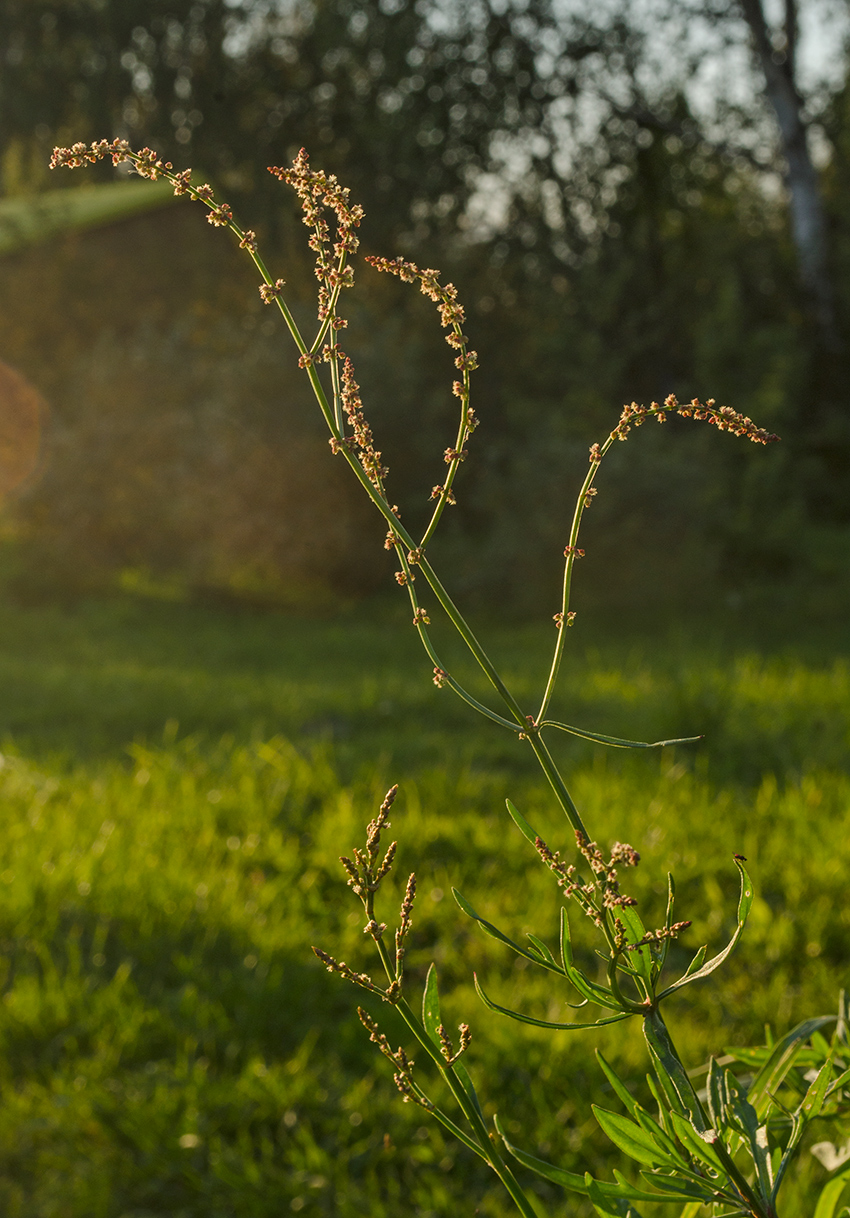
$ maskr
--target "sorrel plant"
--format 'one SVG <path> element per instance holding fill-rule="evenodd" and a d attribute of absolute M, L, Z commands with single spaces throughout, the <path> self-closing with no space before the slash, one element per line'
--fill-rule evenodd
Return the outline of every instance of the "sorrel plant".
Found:
<path fill-rule="evenodd" d="M 702 946 L 678 979 L 663 976 L 670 945 L 691 923 L 674 920 L 675 885 L 668 875 L 666 916 L 661 927 L 647 929 L 632 897 L 621 889 L 620 871 L 638 865 L 639 852 L 620 841 L 604 852 L 587 829 L 545 741 L 551 729 L 614 748 L 643 749 L 693 741 L 640 742 L 602 735 L 548 717 L 573 612 L 570 595 L 583 514 L 592 504 L 599 467 L 612 445 L 651 418 L 662 424 L 670 414 L 703 421 L 761 445 L 778 439 L 750 419 L 711 400 L 627 405 L 606 440 L 592 445 L 564 550 L 564 577 L 552 661 L 536 714 L 520 706 L 431 565 L 427 550 L 446 508 L 455 503 L 455 483 L 478 421 L 471 405 L 471 378 L 478 361 L 463 331 L 464 313 L 454 285 L 402 258 L 366 258 L 371 267 L 414 284 L 435 303 L 459 372 L 452 389 L 460 404 L 456 437 L 444 454 L 445 472 L 430 494 L 434 509 L 421 537 L 408 532 L 387 490 L 387 469 L 366 417 L 352 361 L 339 345 L 342 291 L 352 287 L 361 211 L 334 177 L 312 169 L 303 149 L 289 168 L 271 167 L 270 172 L 295 189 L 302 208 L 318 282 L 318 328 L 308 342 L 286 301 L 284 279 L 272 277 L 258 250 L 256 235 L 239 227 L 208 184 L 193 185 L 190 170 L 176 172 L 149 149 L 134 152 L 123 139 L 55 149 L 52 166 L 80 167 L 109 156 L 115 165 L 127 161 L 142 178 L 170 181 L 175 193 L 205 204 L 209 223 L 231 230 L 261 273 L 260 296 L 281 312 L 330 433 L 330 449 L 345 460 L 388 526 L 385 545 L 398 556 L 397 581 L 409 595 L 413 624 L 433 667 L 433 680 L 531 748 L 573 832 L 577 860 L 570 863 L 540 837 L 509 800 L 508 813 L 564 893 L 557 955 L 536 934 L 517 944 L 479 915 L 459 892 L 453 893 L 461 910 L 513 953 L 566 982 L 577 998 L 571 1007 L 596 1009 L 597 1016 L 558 1024 L 501 1007 L 489 998 L 476 977 L 476 989 L 487 1007 L 518 1021 L 555 1031 L 591 1029 L 633 1018 L 641 1019 L 652 1072 L 647 1079 L 658 1110 L 653 1115 L 640 1104 L 599 1052 L 600 1067 L 626 1114 L 593 1105 L 598 1122 L 616 1147 L 639 1165 L 641 1180 L 602 1181 L 545 1162 L 512 1145 L 497 1117 L 493 1136 L 462 1058 L 471 1040 L 469 1025 L 461 1023 L 456 1043 L 442 1022 L 435 965 L 428 970 L 420 1017 L 405 996 L 404 961 L 416 891 L 414 874 L 408 881 L 392 943 L 374 905 L 382 882 L 392 866 L 397 844 L 381 847 L 397 788 L 392 787 L 368 830 L 365 845 L 341 859 L 349 885 L 364 907 L 366 934 L 374 943 L 386 980 L 380 982 L 315 947 L 326 967 L 393 1006 L 445 1084 L 455 1108 L 448 1112 L 429 1098 L 404 1047 L 394 1048 L 371 1015 L 359 1008 L 360 1021 L 391 1065 L 402 1099 L 419 1105 L 492 1168 L 525 1218 L 539 1214 L 510 1164 L 514 1163 L 588 1199 L 598 1214 L 639 1218 L 641 1204 L 670 1203 L 681 1218 L 702 1215 L 778 1218 L 780 1189 L 807 1128 L 817 1118 L 846 1119 L 850 1113 L 850 1038 L 843 992 L 836 1014 L 807 1019 L 778 1041 L 740 1050 L 721 1062 L 712 1057 L 700 1092 L 676 1050 L 662 1014 L 662 1002 L 708 976 L 726 960 L 743 932 L 754 894 L 744 857 L 733 857 L 741 881 L 736 928 L 729 943 L 709 960 Z M 498 712 L 472 695 L 446 668 L 431 639 L 429 611 L 420 601 L 416 583 L 419 575 L 487 677 L 502 706 Z M 829 1142 L 820 1144 L 818 1156 L 831 1173 L 817 1200 L 814 1218 L 835 1218 L 850 1174 L 849 1156 Z M 605 967 L 594 979 L 575 962 L 571 941 L 570 909 L 591 920 Z"/>

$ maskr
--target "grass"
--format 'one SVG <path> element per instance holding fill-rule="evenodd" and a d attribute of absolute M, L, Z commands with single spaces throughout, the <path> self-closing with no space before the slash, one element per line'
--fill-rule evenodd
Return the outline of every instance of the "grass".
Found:
<path fill-rule="evenodd" d="M 469 983 L 474 967 L 496 999 L 557 1020 L 567 1011 L 546 975 L 516 968 L 495 943 L 481 937 L 450 900 L 451 885 L 516 936 L 531 928 L 551 942 L 557 928 L 557 891 L 503 811 L 507 795 L 555 848 L 570 839 L 523 749 L 433 686 L 400 604 L 367 606 L 338 619 L 315 621 L 128 600 L 61 608 L 0 606 L 3 839 L 0 843 L 0 936 L 4 945 L 0 1021 L 0 1209 L 13 1218 L 135 1218 L 151 1215 L 228 1218 L 304 1215 L 508 1215 L 511 1208 L 482 1168 L 401 1098 L 353 1014 L 359 995 L 324 971 L 308 950 L 313 942 L 365 969 L 372 963 L 336 856 L 358 842 L 386 787 L 401 782 L 392 828 L 400 840 L 394 895 L 414 867 L 421 883 L 410 959 L 412 983 L 437 959 L 448 1018 L 473 1025 L 470 1070 L 521 1146 L 608 1177 L 621 1163 L 594 1125 L 588 1097 L 606 1100 L 588 1038 L 550 1035 L 504 1021 L 482 1008 Z M 757 628 L 730 616 L 682 633 L 603 623 L 575 631 L 558 716 L 594 729 L 653 739 L 705 730 L 708 739 L 694 750 L 631 755 L 555 740 L 582 814 L 602 841 L 629 839 L 644 856 L 632 887 L 649 922 L 659 922 L 667 867 L 678 879 L 678 916 L 695 920 L 684 946 L 718 945 L 734 923 L 736 876 L 729 856 L 745 853 L 759 895 L 744 940 L 715 985 L 668 1006 L 679 1043 L 695 1066 L 723 1048 L 834 1008 L 846 973 L 850 847 L 850 642 L 839 624 L 800 643 L 801 626 Z M 546 665 L 550 631 L 500 625 L 485 632 L 514 687 L 529 700 Z M 606 1031 L 597 1043 L 638 1089 L 645 1066 L 638 1028 L 627 1023 Z M 584 1215 L 581 1203 L 540 1182 L 532 1185 L 546 1213 Z M 807 1212 L 807 1190 L 823 1171 L 806 1152 L 787 1212 Z M 390 1036 L 398 1033 L 390 1009 L 365 1002 Z"/>

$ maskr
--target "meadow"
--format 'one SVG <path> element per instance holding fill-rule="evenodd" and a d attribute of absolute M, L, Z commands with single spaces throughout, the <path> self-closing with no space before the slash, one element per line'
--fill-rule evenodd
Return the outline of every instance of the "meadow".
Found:
<path fill-rule="evenodd" d="M 391 832 L 401 842 L 392 888 L 379 912 L 392 925 L 408 871 L 416 869 L 420 890 L 407 962 L 414 982 L 437 960 L 447 1022 L 472 1025 L 468 1065 L 490 1113 L 497 1110 L 518 1143 L 574 1170 L 628 1170 L 592 1120 L 588 1099 L 607 1090 L 586 1039 L 513 1025 L 481 1006 L 471 985 L 475 968 L 497 1000 L 552 1020 L 566 1018 L 566 995 L 482 936 L 450 899 L 452 886 L 516 937 L 531 929 L 551 943 L 557 935 L 558 889 L 504 813 L 507 795 L 555 848 L 570 849 L 572 834 L 544 790 L 529 753 L 433 684 L 402 602 L 376 600 L 324 620 L 127 597 L 61 606 L 0 604 L 0 797 L 4 814 L 0 849 L 0 1210 L 11 1218 L 269 1218 L 280 1214 L 437 1218 L 454 1213 L 508 1216 L 513 1208 L 483 1166 L 401 1098 L 353 1012 L 358 1000 L 396 1037 L 393 1013 L 326 973 L 309 949 L 315 943 L 362 970 L 373 966 L 358 904 L 347 890 L 337 856 L 358 844 L 387 787 L 400 783 Z M 580 809 L 603 843 L 628 839 L 643 855 L 631 887 L 649 924 L 661 921 L 667 869 L 678 879 L 677 916 L 694 920 L 677 953 L 724 942 L 733 926 L 738 885 L 731 854 L 745 854 L 758 896 L 742 944 L 712 983 L 665 1008 L 689 1066 L 809 1016 L 832 1012 L 848 975 L 850 828 L 850 636 L 844 623 L 760 608 L 699 613 L 673 627 L 662 615 L 593 617 L 572 631 L 556 715 L 594 730 L 649 740 L 704 733 L 699 745 L 633 756 L 565 738 L 552 741 Z M 540 688 L 553 627 L 483 623 L 494 657 L 521 698 Z M 592 1036 L 639 1094 L 646 1056 L 634 1020 Z M 544 1215 L 586 1215 L 584 1203 L 539 1180 L 527 1182 Z M 807 1190 L 825 1173 L 805 1150 L 787 1212 L 806 1213 Z"/>

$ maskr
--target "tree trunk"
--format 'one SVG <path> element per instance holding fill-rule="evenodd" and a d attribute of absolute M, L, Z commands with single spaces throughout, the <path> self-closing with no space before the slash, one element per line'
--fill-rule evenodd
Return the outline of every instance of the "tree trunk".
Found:
<path fill-rule="evenodd" d="M 800 276 L 810 301 L 824 346 L 834 350 L 838 345 L 834 295 L 828 262 L 827 221 L 817 173 L 811 158 L 807 137 L 807 127 L 802 115 L 803 101 L 795 85 L 795 57 L 797 26 L 796 0 L 785 0 L 785 52 L 777 52 L 772 43 L 765 18 L 762 0 L 740 0 L 741 9 L 751 31 L 755 52 L 765 77 L 765 94 L 776 116 L 786 168 L 785 178 L 790 198 L 792 233 L 798 257 Z"/>

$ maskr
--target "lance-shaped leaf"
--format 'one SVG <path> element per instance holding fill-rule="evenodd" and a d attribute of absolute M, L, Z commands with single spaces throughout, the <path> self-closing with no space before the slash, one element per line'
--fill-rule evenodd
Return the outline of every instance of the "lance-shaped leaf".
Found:
<path fill-rule="evenodd" d="M 696 1131 L 690 1121 L 685 1117 L 674 1111 L 671 1115 L 671 1121 L 677 1137 L 683 1146 L 693 1158 L 720 1175 L 724 1175 L 724 1164 L 715 1147 L 720 1140 L 718 1135 L 713 1131 L 707 1131 L 702 1134 Z"/>
<path fill-rule="evenodd" d="M 712 1127 L 719 1132 L 728 1127 L 729 1123 L 727 1112 L 729 1097 L 727 1081 L 730 1076 L 718 1066 L 716 1059 L 712 1057 L 709 1062 L 706 1089 L 706 1100 Z M 752 1116 L 755 1120 L 755 1110 Z"/>
<path fill-rule="evenodd" d="M 534 947 L 549 965 L 552 971 L 563 973 L 562 967 L 555 959 L 547 945 L 538 937 L 531 932 L 527 932 L 527 937 Z"/>
<path fill-rule="evenodd" d="M 840 1074 L 837 1078 L 830 1083 L 826 1097 L 827 1101 L 832 1097 L 834 1093 L 844 1088 L 850 1081 L 850 1068 Z"/>
<path fill-rule="evenodd" d="M 599 1027 L 614 1023 L 630 1017 L 631 1012 L 622 1012 L 590 1022 L 579 1022 L 563 1023 L 541 1020 L 501 1006 L 490 999 L 481 986 L 476 974 L 473 974 L 476 991 L 484 1004 L 491 1010 L 507 1016 L 513 1019 L 533 1026 L 555 1030 L 580 1030 L 595 1027 Z"/>
<path fill-rule="evenodd" d="M 771 1195 L 771 1200 L 776 1197 L 785 1174 L 803 1135 L 806 1125 L 818 1116 L 823 1108 L 833 1067 L 831 1055 L 823 1065 L 810 1085 L 804 1097 L 792 1118 L 792 1130 L 776 1172 L 776 1178 Z"/>
<path fill-rule="evenodd" d="M 703 965 L 707 952 L 707 945 L 703 945 L 698 950 L 689 964 L 681 980 L 688 978 L 699 972 Z"/>
<path fill-rule="evenodd" d="M 754 893 L 752 882 L 740 859 L 735 858 L 735 864 L 740 874 L 741 886 L 737 914 L 737 926 L 732 938 L 725 948 L 708 962 L 692 972 L 690 970 L 680 979 L 668 987 L 658 996 L 661 999 L 697 980 L 708 976 L 720 966 L 733 950 L 742 934 L 753 903 Z"/>
<path fill-rule="evenodd" d="M 622 1008 L 608 989 L 589 980 L 574 963 L 568 914 L 566 908 L 561 908 L 561 930 L 560 943 L 562 960 L 566 976 L 575 989 L 590 1001 L 609 1009 L 618 1011 Z"/>
<path fill-rule="evenodd" d="M 476 1089 L 465 1065 L 462 1061 L 456 1061 L 451 1068 L 455 1073 L 469 1099 L 474 1106 L 481 1120 L 486 1123 L 486 1122 Z"/>
<path fill-rule="evenodd" d="M 656 1200 L 670 1201 L 697 1200 L 698 1205 L 711 1201 L 716 1195 L 716 1189 L 711 1182 L 693 1173 L 686 1177 L 681 1169 L 676 1175 L 642 1169 L 641 1174 L 657 1188 L 667 1194 L 662 1197 L 656 1196 Z"/>
<path fill-rule="evenodd" d="M 762 1119 L 770 1103 L 771 1095 L 775 1095 L 789 1071 L 793 1066 L 796 1058 L 813 1032 L 834 1021 L 837 1016 L 822 1016 L 801 1022 L 775 1045 L 764 1062 L 750 1086 L 747 1095 L 748 1100 Z"/>
<path fill-rule="evenodd" d="M 637 1112 L 640 1106 L 628 1090 L 625 1084 L 619 1077 L 607 1061 L 601 1052 L 597 1049 L 595 1053 L 597 1059 L 611 1086 L 615 1093 L 629 1112 L 633 1119 L 637 1119 Z"/>
<path fill-rule="evenodd" d="M 659 1125 L 641 1105 L 635 1100 L 619 1077 L 600 1052 L 596 1049 L 596 1056 L 613 1089 L 628 1111 L 632 1119 L 654 1137 L 662 1147 L 666 1148 L 672 1155 L 679 1156 L 675 1143 L 669 1133 Z"/>
<path fill-rule="evenodd" d="M 712 1129 L 700 1134 L 689 1120 L 672 1111 L 671 1120 L 677 1137 L 694 1159 L 710 1171 L 717 1173 L 720 1178 L 717 1182 L 718 1191 L 724 1191 L 723 1181 L 727 1181 L 733 1186 L 732 1195 L 738 1193 L 748 1203 L 753 1214 L 766 1215 L 758 1196 L 729 1154 L 721 1138 Z"/>
<path fill-rule="evenodd" d="M 668 872 L 667 877 L 668 886 L 665 919 L 665 928 L 669 931 L 673 923 L 673 909 L 675 901 L 675 882 L 672 873 Z M 672 939 L 668 937 L 662 941 L 657 969 L 653 972 L 656 976 L 664 968 Z"/>
<path fill-rule="evenodd" d="M 429 966 L 423 998 L 422 1021 L 429 1038 L 440 1048 L 441 1044 L 438 1030 L 442 1021 L 441 1017 L 437 974 L 435 964 Z M 464 1064 L 460 1061 L 456 1061 L 451 1068 L 454 1072 L 458 1080 L 483 1121 L 484 1117 L 474 1084 Z"/>
<path fill-rule="evenodd" d="M 671 1150 L 668 1138 L 660 1139 L 655 1131 L 647 1129 L 620 1114 L 592 1105 L 592 1109 L 599 1124 L 610 1140 L 623 1152 L 643 1165 L 652 1168 L 686 1168 L 687 1165 L 675 1148 Z"/>
<path fill-rule="evenodd" d="M 436 967 L 432 961 L 428 970 L 423 998 L 422 1013 L 422 1022 L 430 1038 L 437 1046 L 441 1047 L 438 1029 L 441 1023 L 441 1018 Z"/>
<path fill-rule="evenodd" d="M 69 230 L 98 227 L 174 201 L 173 186 L 166 181 L 148 182 L 137 180 L 68 189 L 56 189 L 33 196 L 0 200 L 0 254 L 9 253 L 28 245 L 37 244 Z"/>
<path fill-rule="evenodd" d="M 506 805 L 510 815 L 526 839 L 536 848 L 537 834 L 515 807 L 511 800 L 507 799 Z"/>
<path fill-rule="evenodd" d="M 850 1163 L 838 1173 L 838 1174 L 828 1181 L 821 1192 L 812 1218 L 835 1218 L 838 1205 L 850 1180 Z"/>
<path fill-rule="evenodd" d="M 516 1160 L 539 1175 L 571 1191 L 583 1194 L 588 1193 L 584 1175 L 568 1171 L 521 1150 L 511 1143 L 497 1115 L 493 1120 L 497 1131 L 502 1139 L 507 1150 Z"/>
<path fill-rule="evenodd" d="M 686 1117 L 698 1131 L 705 1132 L 706 1122 L 699 1101 L 675 1049 L 659 1012 L 655 1010 L 645 1017 L 643 1023 L 644 1034 L 656 1071 L 658 1079 L 672 1110 Z"/>
<path fill-rule="evenodd" d="M 628 952 L 628 960 L 633 964 L 635 972 L 645 983 L 648 993 L 651 992 L 653 963 L 649 946 L 645 945 L 632 951 Z M 646 933 L 645 927 L 634 906 L 623 906 L 618 909 L 617 914 L 625 927 L 627 941 L 632 944 L 639 942 Z"/>
<path fill-rule="evenodd" d="M 598 1183 L 587 1172 L 586 1176 L 588 1187 L 587 1194 L 597 1213 L 602 1218 L 641 1218 L 639 1212 L 632 1206 L 630 1202 L 617 1197 L 606 1197 Z"/>
<path fill-rule="evenodd" d="M 672 1125 L 670 1121 L 670 1115 L 669 1100 L 666 1103 L 655 1077 L 649 1072 L 646 1076 L 647 1086 L 656 1102 L 658 1109 L 658 1120 L 668 1135 L 672 1137 L 673 1133 Z"/>
<path fill-rule="evenodd" d="M 812 1120 L 819 1116 L 823 1108 L 828 1091 L 832 1072 L 832 1060 L 831 1055 L 821 1068 L 810 1086 L 800 1106 L 799 1112 L 807 1122 Z"/>
<path fill-rule="evenodd" d="M 551 957 L 551 953 L 543 954 L 537 950 L 533 951 L 524 948 L 512 940 L 491 923 L 479 915 L 465 898 L 453 887 L 452 893 L 458 905 L 465 913 L 479 924 L 486 934 L 509 947 L 518 954 L 533 963 L 563 976 L 564 972 L 563 968 Z"/>
<path fill-rule="evenodd" d="M 760 1185 L 765 1195 L 769 1195 L 773 1182 L 772 1166 L 768 1147 L 767 1126 L 759 1123 L 758 1116 L 755 1109 L 746 1097 L 745 1091 L 728 1069 L 723 1072 L 724 1086 L 727 1102 L 727 1115 L 749 1144 L 750 1150 L 759 1175 Z M 734 1153 L 737 1144 L 730 1143 L 730 1150 Z"/>
<path fill-rule="evenodd" d="M 592 732 L 556 721 L 544 719 L 539 728 L 550 727 L 558 729 L 580 738 L 612 747 L 631 749 L 640 749 L 657 748 L 680 744 L 696 743 L 704 737 L 700 736 L 674 739 L 655 742 L 638 742 Z"/>
<path fill-rule="evenodd" d="M 585 1195 L 589 1193 L 588 1176 L 566 1170 L 521 1150 L 513 1145 L 496 1117 L 494 1121 L 497 1131 L 501 1137 L 508 1152 L 520 1163 L 544 1178 L 565 1188 L 570 1191 Z M 616 1199 L 655 1202 L 673 1200 L 677 1198 L 651 1192 L 629 1182 L 620 1173 L 615 1171 L 616 1183 L 594 1181 L 601 1195 L 607 1199 Z M 694 1195 L 691 1193 L 683 1193 L 683 1197 Z"/>
<path fill-rule="evenodd" d="M 717 1191 L 711 1183 L 696 1173 L 687 1176 L 681 1171 L 674 1174 L 663 1172 L 652 1172 L 647 1168 L 641 1168 L 641 1174 L 657 1189 L 663 1190 L 665 1196 L 656 1196 L 655 1201 L 697 1201 L 697 1205 L 706 1205 L 716 1197 Z"/>

